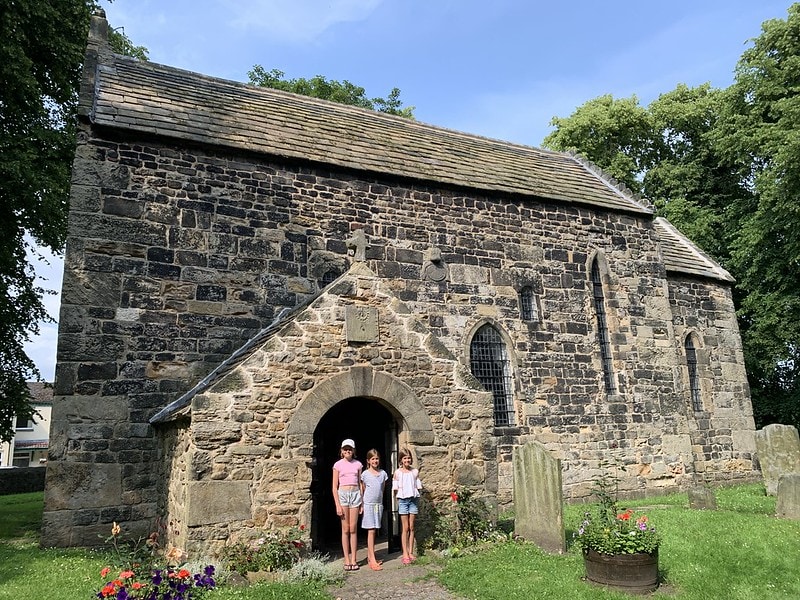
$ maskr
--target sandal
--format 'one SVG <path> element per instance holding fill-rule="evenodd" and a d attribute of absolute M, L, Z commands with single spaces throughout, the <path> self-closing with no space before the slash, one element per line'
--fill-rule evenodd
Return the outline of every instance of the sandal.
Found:
<path fill-rule="evenodd" d="M 360 567 L 357 563 L 355 564 L 350 565 L 350 569 L 351 571 L 355 571 L 360 570 Z"/>
<path fill-rule="evenodd" d="M 411 564 L 411 559 L 407 557 L 403 557 L 402 562 L 405 565 Z"/>

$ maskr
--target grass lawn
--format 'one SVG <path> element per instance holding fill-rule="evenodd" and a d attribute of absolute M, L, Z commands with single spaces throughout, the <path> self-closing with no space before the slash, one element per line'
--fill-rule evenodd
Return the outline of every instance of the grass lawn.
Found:
<path fill-rule="evenodd" d="M 775 498 L 765 496 L 762 485 L 748 485 L 716 490 L 718 511 L 691 511 L 685 494 L 620 503 L 625 507 L 641 507 L 664 538 L 658 555 L 662 587 L 648 597 L 681 600 L 741 600 L 800 599 L 800 522 L 775 519 Z M 523 599 L 631 599 L 628 595 L 599 589 L 580 580 L 584 572 L 583 560 L 577 548 L 571 548 L 564 556 L 549 556 L 531 545 L 509 543 L 480 554 L 447 561 L 439 578 L 449 589 L 467 598 L 508 600 Z M 575 525 L 580 521 L 585 507 L 571 504 L 565 508 L 568 545 Z"/>
<path fill-rule="evenodd" d="M 690 511 L 685 493 L 623 503 L 646 512 L 663 536 L 659 562 L 663 585 L 649 598 L 671 600 L 771 600 L 800 598 L 800 522 L 774 519 L 775 499 L 765 496 L 761 484 L 716 490 L 718 511 Z M 105 553 L 82 550 L 39 550 L 38 539 L 42 508 L 42 493 L 0 496 L 0 600 L 38 600 L 49 597 L 90 600 L 100 587 L 99 570 L 109 561 Z M 576 547 L 559 556 L 547 555 L 531 544 L 506 543 L 478 553 L 444 561 L 439 580 L 457 595 L 477 599 L 503 599 L 628 600 L 632 597 L 593 587 L 581 580 L 584 564 Z M 210 600 L 329 600 L 334 597 L 318 586 L 263 583 L 245 588 L 224 587 L 206 596 Z M 585 507 L 574 504 L 566 507 L 567 542 Z"/>

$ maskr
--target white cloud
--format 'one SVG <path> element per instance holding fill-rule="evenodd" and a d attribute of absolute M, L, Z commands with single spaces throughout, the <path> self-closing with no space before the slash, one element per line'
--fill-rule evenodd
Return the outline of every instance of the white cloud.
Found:
<path fill-rule="evenodd" d="M 231 17 L 229 23 L 236 28 L 260 31 L 270 36 L 271 40 L 301 42 L 311 41 L 330 28 L 340 23 L 361 21 L 367 19 L 383 0 L 330 0 L 325 3 L 313 0 L 263 0 L 244 2 L 237 0 L 222 0 Z"/>

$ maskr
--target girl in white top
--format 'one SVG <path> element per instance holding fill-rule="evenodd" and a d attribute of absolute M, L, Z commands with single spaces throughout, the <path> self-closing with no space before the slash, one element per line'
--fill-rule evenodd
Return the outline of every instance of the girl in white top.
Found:
<path fill-rule="evenodd" d="M 361 474 L 361 489 L 363 500 L 362 528 L 367 529 L 367 543 L 368 563 L 371 569 L 377 571 L 382 570 L 381 562 L 376 559 L 375 552 L 375 541 L 376 533 L 381 526 L 383 511 L 383 492 L 388 476 L 385 471 L 379 468 L 380 462 L 379 452 L 375 449 L 370 449 L 366 455 L 368 469 Z"/>
<path fill-rule="evenodd" d="M 403 555 L 402 562 L 407 565 L 416 560 L 413 553 L 415 540 L 414 529 L 415 518 L 418 512 L 419 491 L 422 487 L 422 483 L 419 479 L 418 469 L 412 468 L 413 460 L 410 450 L 404 448 L 399 451 L 400 468 L 395 471 L 393 478 L 392 489 L 397 499 L 398 511 L 401 521 L 401 543 Z"/>

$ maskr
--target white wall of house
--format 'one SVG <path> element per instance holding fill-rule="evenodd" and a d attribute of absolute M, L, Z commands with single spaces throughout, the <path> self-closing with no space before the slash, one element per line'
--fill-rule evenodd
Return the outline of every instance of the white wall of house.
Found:
<path fill-rule="evenodd" d="M 31 419 L 25 420 L 14 418 L 14 437 L 8 442 L 0 442 L 0 468 L 9 467 L 37 467 L 46 465 L 49 441 L 49 435 L 52 404 L 33 404 L 38 414 Z"/>

